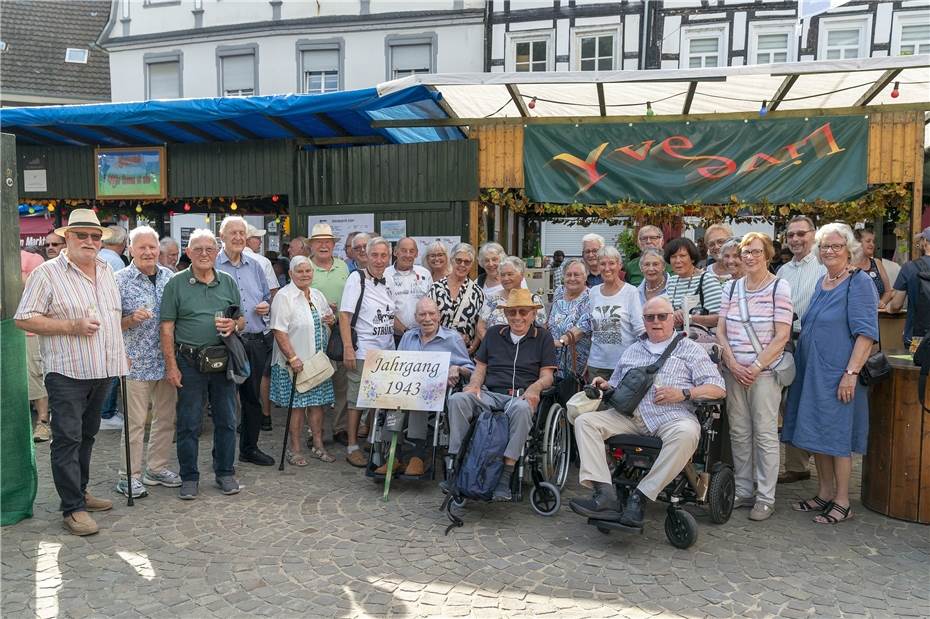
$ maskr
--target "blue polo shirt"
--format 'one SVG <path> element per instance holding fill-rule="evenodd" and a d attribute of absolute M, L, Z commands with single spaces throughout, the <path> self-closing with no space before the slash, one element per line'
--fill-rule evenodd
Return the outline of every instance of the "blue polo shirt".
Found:
<path fill-rule="evenodd" d="M 241 300 L 240 312 L 246 317 L 245 333 L 263 333 L 269 330 L 263 318 L 255 310 L 255 306 L 263 301 L 270 303 L 270 291 L 264 271 L 259 263 L 243 252 L 238 265 L 233 265 L 223 249 L 217 257 L 215 268 L 231 276 L 235 282 L 240 292 Z"/>
<path fill-rule="evenodd" d="M 917 310 L 917 301 L 920 282 L 918 275 L 919 271 L 917 261 L 923 261 L 926 268 L 930 268 L 930 256 L 924 255 L 915 260 L 905 263 L 902 267 L 893 286 L 895 290 L 907 292 L 908 310 L 906 314 L 904 332 L 904 341 L 905 347 L 909 347 L 913 332 L 914 317 Z"/>
<path fill-rule="evenodd" d="M 435 337 L 425 344 L 422 341 L 420 335 L 421 331 L 419 327 L 415 327 L 406 331 L 403 335 L 398 346 L 397 350 L 419 352 L 447 352 L 451 354 L 450 365 L 458 366 L 473 372 L 475 367 L 467 352 L 464 341 L 457 331 L 440 325 Z"/>

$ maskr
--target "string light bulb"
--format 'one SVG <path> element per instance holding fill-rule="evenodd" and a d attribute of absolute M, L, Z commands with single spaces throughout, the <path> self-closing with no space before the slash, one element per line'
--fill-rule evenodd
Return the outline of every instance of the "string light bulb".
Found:
<path fill-rule="evenodd" d="M 47 207 L 47 210 L 50 212 L 54 212 L 56 207 L 55 206 L 53 203 L 49 203 Z"/>
<path fill-rule="evenodd" d="M 185 202 L 183 206 L 183 210 L 188 213 L 191 209 L 191 207 L 190 203 L 186 202 Z"/>
<path fill-rule="evenodd" d="M 279 200 L 280 199 L 278 195 L 277 194 L 273 194 L 275 195 L 272 195 L 271 200 L 273 203 L 277 203 Z"/>
<path fill-rule="evenodd" d="M 763 99 L 761 106 L 759 110 L 759 114 L 761 118 L 767 115 L 768 111 L 767 105 L 767 101 Z"/>
<path fill-rule="evenodd" d="M 647 101 L 646 104 L 646 116 L 653 116 L 656 114 L 655 113 L 651 105 L 651 102 Z"/>
<path fill-rule="evenodd" d="M 230 204 L 230 209 L 234 211 L 237 210 L 238 206 L 234 199 L 234 201 Z"/>
<path fill-rule="evenodd" d="M 900 82 L 895 82 L 894 85 L 892 92 L 890 94 L 891 98 L 898 98 L 900 94 L 899 87 Z"/>
<path fill-rule="evenodd" d="M 530 101 L 528 102 L 527 107 L 530 109 L 535 109 L 536 105 L 537 97 L 532 97 Z"/>
<path fill-rule="evenodd" d="M 141 205 L 137 205 L 135 208 L 136 213 L 141 213 L 143 209 Z"/>

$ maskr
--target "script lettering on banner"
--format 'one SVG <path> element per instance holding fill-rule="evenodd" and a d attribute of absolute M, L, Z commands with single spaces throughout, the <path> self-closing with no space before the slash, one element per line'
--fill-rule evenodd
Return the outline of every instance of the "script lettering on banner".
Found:
<path fill-rule="evenodd" d="M 815 200 L 842 201 L 856 198 L 867 190 L 868 119 L 863 115 L 735 121 L 661 122 L 567 125 L 530 125 L 525 128 L 524 163 L 527 196 L 533 201 L 567 204 L 577 202 L 597 204 L 627 200 L 656 204 L 763 202 L 778 204 Z"/>
<path fill-rule="evenodd" d="M 359 408 L 401 409 L 411 411 L 441 411 L 444 405 L 451 354 L 447 352 L 367 351 L 357 401 Z"/>

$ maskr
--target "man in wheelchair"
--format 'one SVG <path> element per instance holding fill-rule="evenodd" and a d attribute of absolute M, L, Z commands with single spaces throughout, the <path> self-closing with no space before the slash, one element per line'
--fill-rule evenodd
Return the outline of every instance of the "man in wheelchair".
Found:
<path fill-rule="evenodd" d="M 692 339 L 682 339 L 656 375 L 654 385 L 641 401 L 631 419 L 611 409 L 582 414 L 574 420 L 575 435 L 580 457 L 580 484 L 595 491 L 590 499 L 574 499 L 569 503 L 574 512 L 587 517 L 602 520 L 615 520 L 630 527 L 642 527 L 645 499 L 655 501 L 658 495 L 682 470 L 691 458 L 699 441 L 701 428 L 693 412 L 695 400 L 725 398 L 724 380 L 704 349 Z M 621 357 L 609 381 L 597 377 L 592 384 L 600 390 L 616 387 L 630 369 L 646 366 L 656 361 L 675 336 L 673 307 L 665 297 L 656 297 L 647 302 L 642 311 L 647 334 L 628 348 Z M 653 466 L 630 494 L 622 511 L 611 478 L 604 441 L 617 434 L 639 434 L 659 437 L 662 441 L 661 451 Z"/>
<path fill-rule="evenodd" d="M 448 378 L 449 386 L 453 386 L 463 379 L 467 379 L 474 370 L 474 363 L 468 355 L 464 342 L 457 331 L 440 325 L 440 317 L 437 305 L 430 297 L 422 297 L 415 306 L 416 326 L 407 330 L 401 338 L 397 350 L 421 352 L 450 352 L 450 360 Z M 425 463 L 427 448 L 428 412 L 413 412 L 407 416 L 407 437 L 414 445 L 403 474 L 411 476 L 421 476 L 427 471 Z M 375 474 L 383 475 L 387 469 L 386 463 L 375 470 Z"/>
<path fill-rule="evenodd" d="M 448 453 L 454 460 L 468 431 L 471 420 L 483 409 L 502 410 L 509 419 L 509 440 L 504 453 L 504 471 L 493 494 L 493 501 L 512 501 L 511 480 L 516 462 L 522 451 L 532 426 L 532 421 L 543 391 L 552 385 L 554 372 L 557 366 L 555 349 L 551 335 L 547 330 L 534 324 L 537 311 L 540 307 L 527 289 L 514 289 L 499 307 L 503 308 L 508 324 L 489 328 L 475 356 L 476 366 L 469 383 L 462 392 L 451 395 L 448 403 L 450 430 Z"/>

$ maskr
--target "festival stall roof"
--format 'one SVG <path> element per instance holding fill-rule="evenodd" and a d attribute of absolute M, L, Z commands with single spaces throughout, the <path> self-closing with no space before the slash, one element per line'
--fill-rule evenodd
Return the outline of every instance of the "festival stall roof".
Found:
<path fill-rule="evenodd" d="M 143 102 L 12 108 L 0 109 L 0 129 L 15 134 L 21 144 L 100 146 L 132 146 L 183 143 L 235 142 L 249 140 L 299 139 L 311 146 L 412 143 L 464 139 L 461 131 L 455 127 L 374 129 L 371 123 L 376 120 L 433 119 L 448 118 L 441 95 L 429 87 L 417 86 L 390 93 L 380 93 L 374 88 L 314 95 L 296 94 L 232 98 L 153 100 Z"/>
<path fill-rule="evenodd" d="M 533 72 L 437 74 L 418 74 L 379 84 L 376 90 L 383 95 L 398 93 L 414 86 L 429 86 L 440 92 L 455 119 L 376 122 L 373 126 L 383 128 L 476 125 L 497 122 L 562 122 L 570 121 L 599 122 L 599 118 L 645 116 L 648 102 L 656 116 L 681 116 L 758 113 L 764 101 L 768 112 L 779 111 L 839 108 L 891 104 L 926 104 L 930 110 L 930 55 L 922 55 L 834 61 L 817 61 L 700 69 L 593 72 Z M 898 96 L 891 94 L 898 83 Z"/>

